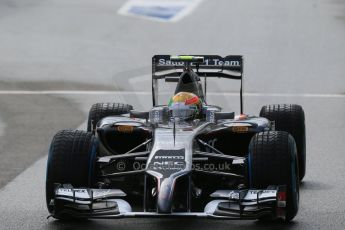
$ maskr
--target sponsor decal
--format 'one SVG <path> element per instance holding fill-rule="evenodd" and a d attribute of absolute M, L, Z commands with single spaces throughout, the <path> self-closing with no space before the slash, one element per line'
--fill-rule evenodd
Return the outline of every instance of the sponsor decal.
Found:
<path fill-rule="evenodd" d="M 240 195 L 239 192 L 231 191 L 229 194 L 229 199 L 239 199 Z"/>
<path fill-rule="evenodd" d="M 158 172 L 162 174 L 164 178 L 168 177 L 172 174 L 185 169 L 186 165 L 185 158 L 185 149 L 181 149 L 177 150 L 158 150 L 154 155 L 152 159 L 148 165 L 148 169 L 154 171 Z"/>
<path fill-rule="evenodd" d="M 236 67 L 240 67 L 240 61 L 234 60 L 223 60 L 215 58 L 216 59 L 205 59 L 202 65 L 209 66 L 207 65 L 214 66 L 223 66 Z M 181 62 L 168 60 L 163 58 L 162 58 L 158 60 L 158 66 L 184 66 L 184 62 L 182 60 Z M 193 62 L 191 65 L 195 65 Z"/>
<path fill-rule="evenodd" d="M 278 203 L 277 201 L 277 206 L 280 207 L 286 207 L 286 192 L 284 191 L 279 191 L 281 192 L 278 192 L 277 199 Z"/>
<path fill-rule="evenodd" d="M 246 126 L 233 126 L 232 128 L 232 132 L 240 133 L 244 133 L 248 132 L 249 128 Z"/>
<path fill-rule="evenodd" d="M 155 156 L 154 159 L 162 159 L 177 160 L 184 160 L 184 156 Z"/>
<path fill-rule="evenodd" d="M 267 194 L 274 195 L 276 194 L 276 190 L 249 190 L 248 194 L 249 193 L 255 195 L 259 193 L 262 194 Z"/>
<path fill-rule="evenodd" d="M 121 125 L 119 126 L 116 127 L 116 128 L 118 132 L 125 133 L 132 133 L 134 129 L 134 128 L 133 126 Z"/>

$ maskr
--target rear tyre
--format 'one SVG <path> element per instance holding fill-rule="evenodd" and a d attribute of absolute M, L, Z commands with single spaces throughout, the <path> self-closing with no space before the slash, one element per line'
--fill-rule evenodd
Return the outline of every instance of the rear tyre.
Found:
<path fill-rule="evenodd" d="M 70 219 L 70 217 L 62 215 L 59 215 L 58 210 L 54 210 L 54 205 L 51 205 L 51 201 L 54 197 L 55 184 L 70 184 L 74 187 L 90 187 L 92 184 L 92 180 L 94 172 L 94 165 L 96 150 L 95 140 L 93 135 L 84 131 L 74 130 L 62 130 L 57 133 L 52 140 L 48 156 L 46 176 L 46 201 L 48 210 L 52 216 L 58 219 Z"/>
<path fill-rule="evenodd" d="M 292 220 L 298 212 L 299 202 L 299 191 L 298 168 L 298 161 L 296 153 L 296 145 L 294 139 L 289 133 L 281 131 L 270 131 L 266 132 L 262 132 L 255 135 L 250 142 L 248 160 L 248 173 L 249 187 L 255 189 L 267 189 L 268 186 L 273 185 L 286 185 L 286 207 L 285 220 L 288 221 Z M 262 219 L 267 219 L 267 217 L 262 217 Z"/>
<path fill-rule="evenodd" d="M 268 119 L 275 122 L 275 130 L 280 131 L 285 131 L 291 134 L 294 138 L 296 143 L 297 149 L 297 153 L 299 165 L 299 179 L 301 182 L 305 175 L 306 171 L 306 142 L 305 119 L 305 115 L 303 109 L 300 105 L 290 104 L 278 104 L 274 105 L 269 105 L 263 106 L 260 112 L 260 116 Z"/>
<path fill-rule="evenodd" d="M 97 104 L 93 104 L 89 112 L 87 127 L 87 131 L 90 132 L 92 129 L 92 122 L 95 126 L 102 118 L 109 116 L 119 115 L 129 113 L 130 110 L 133 110 L 133 106 L 128 104 L 118 103 L 95 103 Z"/>

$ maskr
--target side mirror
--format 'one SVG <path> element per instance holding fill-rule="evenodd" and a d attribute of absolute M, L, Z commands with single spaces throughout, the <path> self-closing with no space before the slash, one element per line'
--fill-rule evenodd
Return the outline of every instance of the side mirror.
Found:
<path fill-rule="evenodd" d="M 149 116 L 149 112 L 144 111 L 143 113 L 143 111 L 139 111 L 131 110 L 129 114 L 130 114 L 130 118 L 135 118 L 144 119 L 148 120 Z"/>
<path fill-rule="evenodd" d="M 168 121 L 169 119 L 169 114 L 168 107 L 163 107 L 159 106 L 161 107 L 154 107 L 149 113 L 149 119 L 152 124 L 164 123 Z"/>
<path fill-rule="evenodd" d="M 206 120 L 209 122 L 213 123 L 217 123 L 219 121 L 217 120 L 230 119 L 234 119 L 235 115 L 235 113 L 233 112 L 219 112 L 221 111 L 217 109 L 219 108 L 211 108 L 206 110 Z"/>
<path fill-rule="evenodd" d="M 215 119 L 216 121 L 224 119 L 234 119 L 235 115 L 235 113 L 233 112 L 215 112 Z"/>
<path fill-rule="evenodd" d="M 175 82 L 175 83 L 179 82 L 179 77 L 165 77 L 165 82 Z"/>

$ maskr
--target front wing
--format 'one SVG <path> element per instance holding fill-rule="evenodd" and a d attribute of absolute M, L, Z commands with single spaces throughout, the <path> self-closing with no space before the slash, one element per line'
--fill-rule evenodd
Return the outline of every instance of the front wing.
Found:
<path fill-rule="evenodd" d="M 265 190 L 218 190 L 211 194 L 212 199 L 205 207 L 203 212 L 174 212 L 170 213 L 148 212 L 144 211 L 140 212 L 133 212 L 131 205 L 123 199 L 126 195 L 122 190 L 116 189 L 92 189 L 82 188 L 78 189 L 70 187 L 60 186 L 55 189 L 55 198 L 50 201 L 49 205 L 54 206 L 55 213 L 52 215 L 56 217 L 63 215 L 68 215 L 75 218 L 95 218 L 110 219 L 136 217 L 180 217 L 224 219 L 257 219 L 264 216 L 270 216 L 274 218 L 285 218 L 286 199 L 285 186 L 271 186 Z"/>

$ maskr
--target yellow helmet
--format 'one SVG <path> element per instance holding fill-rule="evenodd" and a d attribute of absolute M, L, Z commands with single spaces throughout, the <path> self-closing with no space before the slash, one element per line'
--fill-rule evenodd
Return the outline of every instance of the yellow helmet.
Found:
<path fill-rule="evenodd" d="M 188 92 L 179 92 L 171 98 L 168 105 L 170 113 L 172 117 L 177 117 L 184 120 L 190 119 L 194 119 L 200 115 L 201 111 L 202 104 L 200 98 L 196 95 L 192 93 Z"/>

